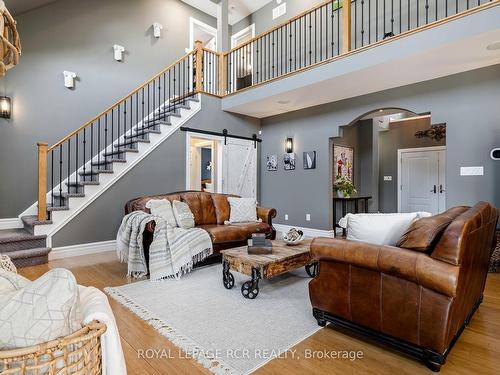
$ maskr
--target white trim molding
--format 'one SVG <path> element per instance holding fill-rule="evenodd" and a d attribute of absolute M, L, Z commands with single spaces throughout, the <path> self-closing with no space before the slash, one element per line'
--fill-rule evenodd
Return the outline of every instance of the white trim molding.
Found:
<path fill-rule="evenodd" d="M 53 248 L 49 255 L 49 261 L 52 260 L 92 254 L 107 252 L 112 251 L 116 251 L 116 240 L 111 240 L 107 241 L 97 242 L 91 243 L 81 244 L 59 247 Z"/>
<path fill-rule="evenodd" d="M 273 223 L 273 227 L 277 230 L 275 231 L 283 233 L 290 231 L 289 230 L 293 228 L 300 230 L 304 233 L 306 237 L 334 237 L 334 231 L 332 230 L 325 230 L 319 229 L 309 228 L 294 226 Z M 278 236 L 279 239 L 282 236 Z"/>
<path fill-rule="evenodd" d="M 16 217 L 17 218 L 8 218 L 0 219 L 0 230 L 8 229 L 12 229 L 23 228 L 23 224 L 21 220 L 20 219 Z"/>

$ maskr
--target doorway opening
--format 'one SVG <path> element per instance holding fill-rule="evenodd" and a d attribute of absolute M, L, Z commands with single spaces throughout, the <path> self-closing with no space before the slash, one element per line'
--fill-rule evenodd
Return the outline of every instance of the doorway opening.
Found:
<path fill-rule="evenodd" d="M 339 199 L 336 184 L 336 176 L 340 173 L 350 179 L 357 191 L 358 196 L 369 196 L 368 212 L 380 212 L 385 213 L 419 211 L 426 211 L 435 214 L 446 210 L 446 182 L 445 178 L 446 160 L 446 124 L 433 124 L 430 113 L 418 113 L 401 108 L 382 108 L 367 113 L 356 119 L 348 125 L 340 127 L 339 136 L 330 139 L 331 189 L 332 198 Z M 332 215 L 332 225 L 342 214 L 337 212 L 337 216 Z M 334 213 L 339 210 L 331 205 Z"/>
<path fill-rule="evenodd" d="M 203 47 L 211 50 L 216 51 L 217 45 L 217 29 L 190 16 L 190 43 L 188 53 L 193 50 L 195 45 L 195 41 L 199 40 L 203 43 Z"/>
<path fill-rule="evenodd" d="M 249 45 L 242 47 L 236 57 L 233 57 L 232 65 L 240 67 L 238 71 L 233 73 L 233 82 L 236 82 L 236 89 L 238 90 L 253 85 L 253 51 L 255 47 L 251 44 Z M 231 48 L 237 47 L 249 41 L 255 37 L 255 23 L 230 36 L 231 38 Z"/>
<path fill-rule="evenodd" d="M 206 191 L 214 193 L 221 191 L 221 181 L 220 166 L 221 158 L 220 153 L 221 149 L 220 144 L 220 140 L 212 138 L 193 136 L 188 136 L 188 159 L 186 175 L 187 177 L 186 185 L 188 190 Z"/>

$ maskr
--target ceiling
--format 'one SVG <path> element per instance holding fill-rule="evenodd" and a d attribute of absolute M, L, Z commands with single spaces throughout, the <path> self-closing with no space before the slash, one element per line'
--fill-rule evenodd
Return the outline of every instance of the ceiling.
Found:
<path fill-rule="evenodd" d="M 54 2 L 58 0 L 4 0 L 7 8 L 13 16 L 19 15 L 20 14 L 42 6 L 43 6 Z"/>
<path fill-rule="evenodd" d="M 229 12 L 228 19 L 230 25 L 233 25 L 241 20 L 264 6 L 274 0 L 229 0 Z M 214 17 L 217 17 L 217 1 L 213 0 L 212 1 L 206 0 L 181 0 L 184 2 Z"/>

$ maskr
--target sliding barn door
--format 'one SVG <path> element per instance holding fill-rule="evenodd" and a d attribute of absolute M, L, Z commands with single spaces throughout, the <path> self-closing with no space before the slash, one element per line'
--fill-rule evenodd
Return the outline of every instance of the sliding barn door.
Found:
<path fill-rule="evenodd" d="M 257 150 L 254 146 L 254 142 L 251 141 L 227 138 L 226 146 L 223 143 L 222 159 L 223 193 L 238 195 L 244 197 L 250 197 L 257 198 Z"/>

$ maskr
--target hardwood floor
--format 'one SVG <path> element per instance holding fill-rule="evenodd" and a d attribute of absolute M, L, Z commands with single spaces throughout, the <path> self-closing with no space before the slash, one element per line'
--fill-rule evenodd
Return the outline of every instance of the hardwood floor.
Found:
<path fill-rule="evenodd" d="M 351 335 L 326 327 L 292 348 L 287 357 L 273 360 L 254 373 L 258 375 L 291 374 L 431 374 L 429 370 L 420 363 Z M 486 287 L 484 301 L 448 357 L 447 362 L 442 368 L 441 374 L 497 374 L 500 368 L 500 274 L 489 274 Z M 182 358 L 175 346 L 127 309 L 110 298 L 110 302 L 118 324 L 121 336 L 129 374 L 156 374 L 208 374 L 210 373 L 194 360 Z M 100 288 L 126 284 L 126 265 L 117 262 L 114 252 L 107 253 L 56 260 L 44 265 L 21 269 L 20 273 L 31 279 L 37 278 L 50 269 L 61 267 L 71 269 L 80 284 Z M 337 350 L 363 351 L 363 358 L 352 361 L 348 359 L 304 358 L 308 350 L 319 352 Z M 173 358 L 142 359 L 138 355 L 138 350 L 151 348 L 170 351 Z M 292 351 L 296 355 L 292 359 Z"/>

